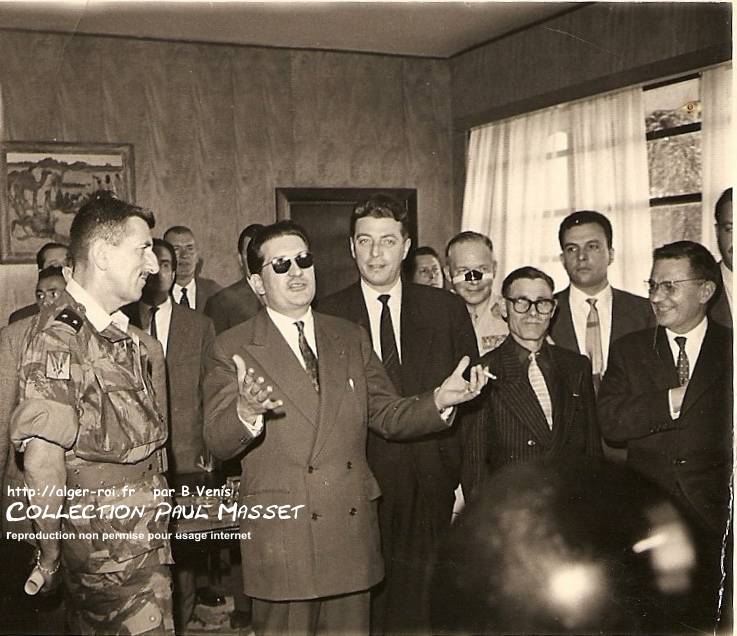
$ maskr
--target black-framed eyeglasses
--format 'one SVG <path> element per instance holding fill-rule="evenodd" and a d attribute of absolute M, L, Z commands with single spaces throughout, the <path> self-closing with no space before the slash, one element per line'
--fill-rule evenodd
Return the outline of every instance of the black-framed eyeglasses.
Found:
<path fill-rule="evenodd" d="M 504 298 L 511 303 L 514 310 L 518 313 L 523 314 L 528 312 L 533 305 L 537 313 L 541 315 L 548 315 L 552 313 L 555 308 L 557 303 L 554 299 L 541 299 L 533 300 L 523 297 L 516 298 Z"/>
<path fill-rule="evenodd" d="M 264 267 L 270 265 L 276 274 L 285 274 L 290 270 L 293 260 L 300 269 L 307 269 L 313 266 L 314 262 L 313 253 L 306 251 L 300 253 L 293 258 L 280 256 L 272 259 L 264 264 Z"/>
<path fill-rule="evenodd" d="M 692 281 L 699 281 L 703 282 L 706 279 L 700 278 L 689 278 L 687 279 L 674 280 L 670 281 L 669 280 L 658 282 L 654 281 L 651 279 L 645 281 L 649 295 L 651 296 L 657 293 L 660 288 L 666 295 L 670 296 L 674 294 L 678 288 L 679 284 Z"/>

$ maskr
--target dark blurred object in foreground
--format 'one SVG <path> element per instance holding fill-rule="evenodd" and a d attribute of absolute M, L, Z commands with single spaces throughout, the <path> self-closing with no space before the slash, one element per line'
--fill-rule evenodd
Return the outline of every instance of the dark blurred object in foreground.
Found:
<path fill-rule="evenodd" d="M 561 634 L 602 633 L 680 634 L 698 631 L 714 614 L 718 599 L 703 599 L 700 560 L 693 532 L 666 496 L 623 467 L 599 461 L 580 460 L 556 465 L 537 463 L 507 467 L 491 475 L 446 538 L 434 566 L 431 604 L 434 634 Z"/>

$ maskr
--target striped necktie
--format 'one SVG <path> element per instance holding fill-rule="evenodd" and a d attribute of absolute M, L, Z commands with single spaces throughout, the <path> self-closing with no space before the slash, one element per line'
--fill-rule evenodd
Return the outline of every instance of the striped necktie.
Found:
<path fill-rule="evenodd" d="M 321 392 L 320 391 L 318 368 L 317 358 L 308 343 L 304 334 L 304 321 L 297 321 L 294 323 L 297 328 L 299 337 L 298 343 L 305 365 L 306 370 L 317 393 Z"/>
<path fill-rule="evenodd" d="M 551 431 L 553 426 L 552 403 L 544 377 L 539 367 L 536 358 L 540 352 L 532 352 L 529 356 L 528 377 L 532 388 L 536 396 L 544 414 Z"/>

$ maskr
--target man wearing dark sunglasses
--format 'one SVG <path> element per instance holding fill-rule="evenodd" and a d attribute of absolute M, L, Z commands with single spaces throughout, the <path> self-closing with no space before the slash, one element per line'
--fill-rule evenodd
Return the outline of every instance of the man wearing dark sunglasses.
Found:
<path fill-rule="evenodd" d="M 609 366 L 601 386 L 598 405 L 602 431 L 607 440 L 627 443 L 629 465 L 646 479 L 659 485 L 677 501 L 694 525 L 700 550 L 701 575 L 686 603 L 678 608 L 694 630 L 713 631 L 717 625 L 723 546 L 729 546 L 728 536 L 733 442 L 732 331 L 707 318 L 708 307 L 717 288 L 719 268 L 710 252 L 702 245 L 689 241 L 679 241 L 655 249 L 650 279 L 646 282 L 651 304 L 658 323 L 657 327 L 634 332 L 617 341 L 612 347 Z M 723 563 L 731 574 L 731 561 L 725 558 Z M 718 631 L 730 632 L 729 627 L 721 623 Z"/>
<path fill-rule="evenodd" d="M 596 413 L 590 363 L 586 357 L 546 342 L 549 326 L 557 304 L 553 297 L 554 282 L 548 275 L 534 267 L 522 267 L 510 273 L 502 283 L 503 302 L 501 312 L 509 327 L 509 335 L 499 347 L 483 356 L 480 361 L 493 376 L 485 392 L 483 409 L 487 464 L 494 470 L 504 465 L 523 463 L 539 459 L 564 461 L 569 457 L 599 456 L 602 451 Z"/>
<path fill-rule="evenodd" d="M 256 634 L 367 634 L 369 629 L 369 589 L 384 577 L 376 502 L 382 493 L 365 457 L 367 428 L 387 438 L 408 439 L 450 429 L 453 405 L 475 398 L 486 383 L 480 366 L 471 368 L 469 383 L 461 377 L 470 360 L 463 357 L 449 376 L 421 395 L 399 398 L 375 353 L 366 330 L 345 320 L 311 311 L 310 305 L 315 295 L 315 275 L 308 237 L 300 227 L 287 220 L 265 228 L 248 244 L 249 283 L 266 305 L 254 318 L 219 335 L 208 359 L 205 386 L 205 440 L 212 452 L 223 460 L 243 452 L 240 503 L 250 510 L 248 519 L 241 518 L 241 531 L 250 531 L 251 539 L 241 541 L 245 593 L 253 598 L 253 626 Z M 272 519 L 255 513 L 270 506 L 285 506 L 293 512 L 291 518 Z"/>

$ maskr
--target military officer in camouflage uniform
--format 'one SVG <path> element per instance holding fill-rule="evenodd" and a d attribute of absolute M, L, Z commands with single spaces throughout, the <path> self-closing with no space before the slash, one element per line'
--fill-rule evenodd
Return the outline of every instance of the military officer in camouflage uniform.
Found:
<path fill-rule="evenodd" d="M 70 627 L 74 634 L 113 634 L 173 633 L 169 566 L 172 562 L 166 518 L 156 518 L 157 506 L 166 502 L 163 446 L 167 437 L 165 390 L 155 388 L 156 373 L 161 379 L 163 356 L 159 343 L 130 325 L 118 308 L 139 298 L 147 276 L 158 271 L 150 230 L 154 223 L 153 214 L 103 192 L 93 195 L 76 216 L 70 229 L 70 249 L 74 268 L 65 293 L 56 306 L 42 309 L 32 328 L 19 371 L 19 403 L 11 419 L 11 437 L 17 448 L 25 451 L 25 481 L 33 491 L 29 504 L 48 508 L 52 517 L 36 520 L 39 532 L 63 531 L 63 539 L 41 538 L 36 565 L 25 587 L 30 594 L 54 586 L 60 564 Z M 70 515 L 54 515 L 59 508 L 70 514 L 74 504 L 84 514 Z"/>

